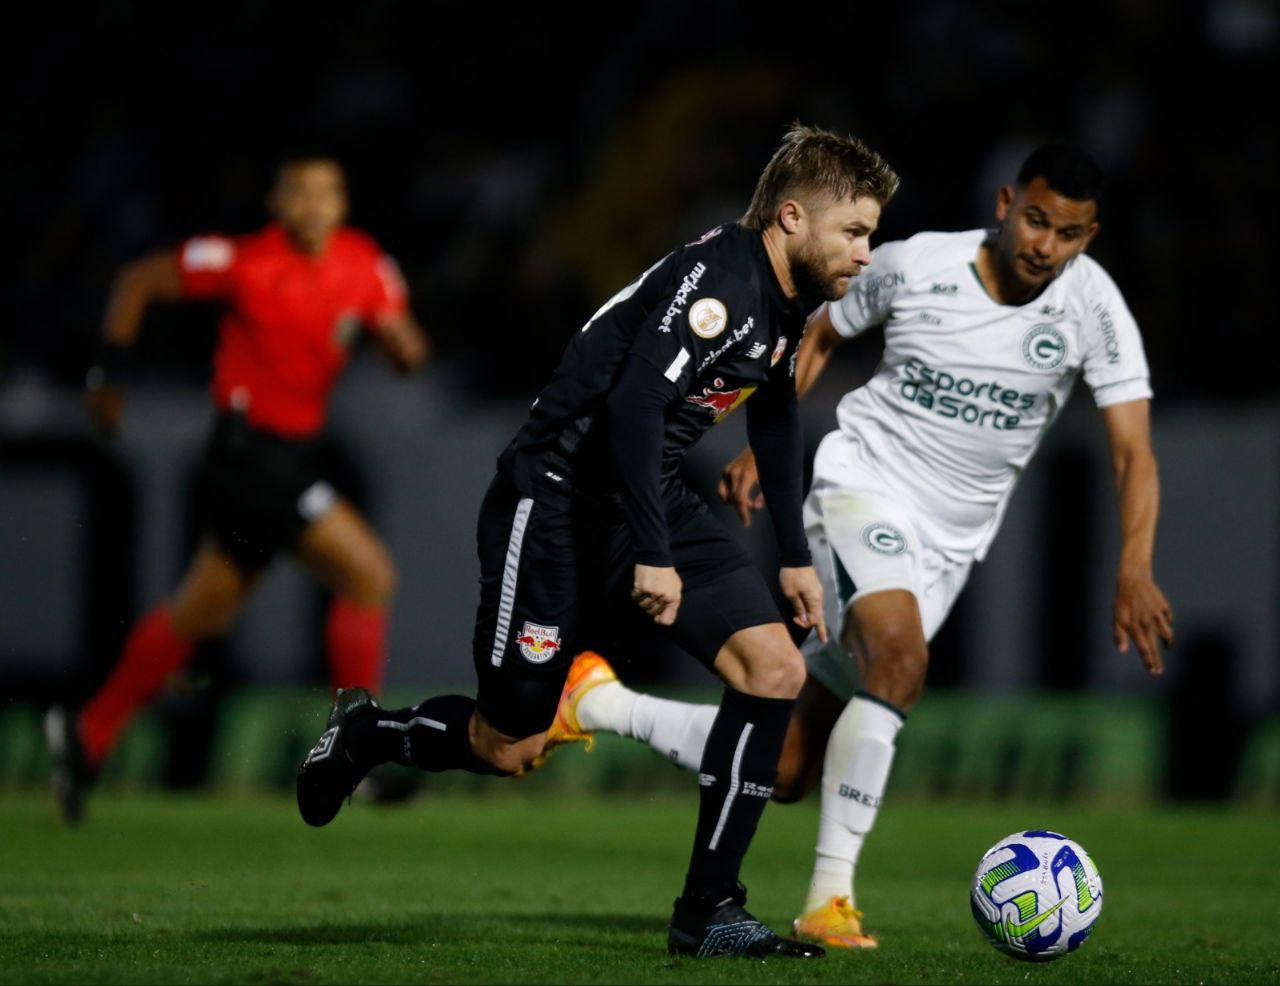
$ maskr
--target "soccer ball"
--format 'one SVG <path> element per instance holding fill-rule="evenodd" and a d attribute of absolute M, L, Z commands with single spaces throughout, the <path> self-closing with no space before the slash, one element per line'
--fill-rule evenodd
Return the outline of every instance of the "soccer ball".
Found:
<path fill-rule="evenodd" d="M 1045 961 L 1059 958 L 1078 948 L 1092 930 L 1102 908 L 1102 882 L 1097 869 L 1083 847 L 1062 835 L 1042 829 L 1015 833 L 1001 840 L 983 855 L 974 876 L 971 892 L 971 911 L 985 938 L 999 950 L 1020 960 Z"/>

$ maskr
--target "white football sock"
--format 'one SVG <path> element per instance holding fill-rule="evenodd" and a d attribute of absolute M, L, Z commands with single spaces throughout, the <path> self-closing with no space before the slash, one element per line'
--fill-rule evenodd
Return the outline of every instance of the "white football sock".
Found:
<path fill-rule="evenodd" d="M 578 703 L 577 714 L 580 725 L 588 731 L 604 731 L 645 742 L 661 755 L 686 770 L 698 771 L 707 737 L 718 710 L 716 705 L 701 705 L 658 698 L 633 691 L 618 682 L 608 682 L 590 689 Z"/>
<path fill-rule="evenodd" d="M 876 700 L 859 695 L 853 698 L 837 721 L 828 741 L 822 778 L 820 820 L 813 876 L 803 910 L 807 911 L 824 904 L 832 897 L 847 896 L 854 900 L 853 883 L 854 871 L 865 837 L 872 827 L 882 800 L 894 753 L 895 738 L 904 721 L 901 714 Z"/>

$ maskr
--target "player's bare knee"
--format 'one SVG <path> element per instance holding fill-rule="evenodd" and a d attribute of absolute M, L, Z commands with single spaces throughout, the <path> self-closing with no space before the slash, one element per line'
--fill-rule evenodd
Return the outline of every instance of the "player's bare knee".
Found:
<path fill-rule="evenodd" d="M 763 653 L 746 667 L 743 681 L 739 687 L 741 691 L 758 697 L 792 699 L 798 695 L 805 679 L 806 673 L 803 659 L 798 650 L 793 647 L 788 650 L 778 649 Z"/>
<path fill-rule="evenodd" d="M 877 696 L 905 711 L 913 707 L 923 694 L 928 664 L 928 652 L 926 647 L 917 643 L 877 653 L 867 680 L 868 690 Z"/>
<path fill-rule="evenodd" d="M 396 591 L 398 583 L 398 571 L 394 563 L 389 556 L 384 553 L 370 569 L 368 590 L 381 604 L 389 601 Z"/>

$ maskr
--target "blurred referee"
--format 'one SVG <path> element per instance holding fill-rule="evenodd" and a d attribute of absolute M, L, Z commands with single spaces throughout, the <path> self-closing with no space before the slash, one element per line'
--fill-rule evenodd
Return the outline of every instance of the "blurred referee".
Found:
<path fill-rule="evenodd" d="M 396 574 L 387 550 L 361 515 L 328 484 L 318 470 L 315 439 L 323 424 L 329 397 L 362 327 L 369 330 L 392 365 L 404 373 L 420 368 L 428 356 L 428 342 L 408 309 L 406 288 L 396 265 L 370 236 L 344 225 L 348 204 L 343 169 L 334 159 L 292 158 L 281 165 L 267 202 L 274 221 L 256 232 L 236 237 L 205 235 L 125 266 L 116 277 L 105 314 L 102 356 L 88 376 L 88 406 L 97 426 L 108 435 L 116 431 L 125 399 L 119 378 L 152 301 L 215 300 L 223 303 L 210 390 L 217 413 L 200 472 L 203 538 L 176 591 L 136 622 L 108 679 L 76 715 L 55 707 L 46 718 L 46 733 L 55 758 L 54 791 L 65 819 L 75 823 L 82 815 L 85 792 L 131 718 L 188 660 L 198 642 L 226 634 L 272 559 L 281 550 L 290 551 L 334 593 L 325 629 L 332 687 L 379 690 L 385 658 L 387 607 Z"/>

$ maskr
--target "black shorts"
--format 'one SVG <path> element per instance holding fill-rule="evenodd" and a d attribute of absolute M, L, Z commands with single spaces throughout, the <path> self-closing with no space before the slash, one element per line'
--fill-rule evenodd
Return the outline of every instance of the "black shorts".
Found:
<path fill-rule="evenodd" d="M 521 738 L 544 731 L 552 723 L 565 678 L 593 612 L 598 612 L 610 596 L 629 596 L 633 581 L 634 560 L 629 535 L 618 511 L 554 495 L 525 497 L 501 474 L 492 482 L 481 509 L 478 526 L 481 590 L 473 647 L 479 683 L 477 709 L 500 733 Z M 738 630 L 784 620 L 770 592 L 745 551 L 697 497 L 689 492 L 668 498 L 667 511 L 673 561 L 682 581 L 682 599 L 674 626 L 662 628 L 648 621 L 642 631 L 665 635 L 710 668 L 724 643 Z"/>
<path fill-rule="evenodd" d="M 304 530 L 336 502 L 336 492 L 321 476 L 316 442 L 289 439 L 252 427 L 238 414 L 219 415 L 202 460 L 197 489 L 198 508 L 201 524 L 238 566 L 249 573 L 264 567 L 281 550 L 293 550 Z"/>

